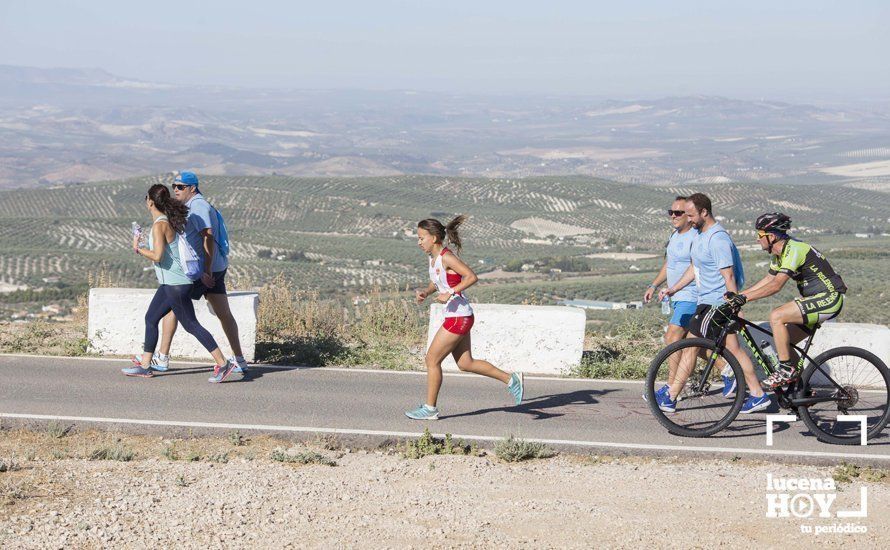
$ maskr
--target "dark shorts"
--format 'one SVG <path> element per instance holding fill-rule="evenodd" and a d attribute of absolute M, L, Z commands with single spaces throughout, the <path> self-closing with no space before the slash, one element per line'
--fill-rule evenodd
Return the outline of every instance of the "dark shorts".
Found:
<path fill-rule="evenodd" d="M 227 269 L 213 273 L 215 283 L 213 287 L 209 288 L 199 279 L 193 283 L 190 294 L 191 300 L 197 300 L 203 297 L 207 294 L 226 294 L 225 277 Z"/>

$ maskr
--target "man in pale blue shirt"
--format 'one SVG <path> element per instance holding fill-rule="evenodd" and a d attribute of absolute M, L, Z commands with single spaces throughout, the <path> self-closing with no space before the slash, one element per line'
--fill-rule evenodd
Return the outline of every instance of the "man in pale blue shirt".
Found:
<path fill-rule="evenodd" d="M 691 224 L 685 210 L 687 196 L 677 196 L 667 212 L 674 230 L 666 246 L 665 261 L 655 278 L 645 291 L 643 298 L 644 303 L 650 302 L 655 292 L 661 284 L 667 282 L 668 287 L 677 284 L 685 273 L 691 263 L 691 250 L 697 230 Z M 688 332 L 688 327 L 697 305 L 697 292 L 695 283 L 690 283 L 670 297 L 670 308 L 672 312 L 665 335 L 664 340 L 668 345 L 685 337 Z M 676 362 L 671 362 L 669 370 L 667 383 L 656 391 L 656 396 L 665 393 L 673 382 L 676 369 Z M 666 296 L 662 300 L 669 300 Z"/>
<path fill-rule="evenodd" d="M 723 303 L 723 295 L 728 291 L 736 293 L 743 282 L 737 279 L 742 273 L 738 252 L 727 231 L 714 219 L 711 200 L 705 194 L 695 193 L 689 197 L 686 203 L 686 212 L 694 228 L 698 230 L 693 243 L 691 254 L 692 264 L 677 284 L 662 290 L 660 296 L 673 295 L 694 280 L 698 291 L 698 303 L 713 306 Z M 742 367 L 750 394 L 744 403 L 740 413 L 747 414 L 768 408 L 771 402 L 769 397 L 764 393 L 751 360 L 741 348 L 736 334 L 728 334 L 725 341 L 726 348 L 736 357 Z M 659 404 L 663 411 L 674 412 L 677 399 L 689 374 L 681 369 L 667 394 L 661 396 Z M 735 380 L 724 373 L 724 396 L 728 398 L 735 396 Z"/>

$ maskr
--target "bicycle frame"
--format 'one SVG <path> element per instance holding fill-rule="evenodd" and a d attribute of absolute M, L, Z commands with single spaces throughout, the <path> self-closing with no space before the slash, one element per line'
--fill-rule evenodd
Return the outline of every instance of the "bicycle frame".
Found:
<path fill-rule="evenodd" d="M 730 334 L 733 323 L 738 323 L 739 328 L 738 332 L 752 351 L 752 354 L 766 374 L 770 375 L 773 371 L 763 355 L 760 347 L 755 343 L 749 328 L 772 337 L 774 333 L 740 317 L 736 317 L 733 322 L 724 326 L 715 342 L 716 346 L 715 352 L 709 359 L 701 377 L 699 388 L 704 388 L 719 354 L 723 352 L 726 335 Z M 785 401 L 788 408 L 813 405 L 817 403 L 843 400 L 838 396 L 827 396 L 819 397 L 803 395 L 803 388 L 796 383 L 790 386 L 788 392 L 781 389 L 775 390 L 781 402 Z M 845 396 L 846 390 L 840 385 L 819 365 L 808 355 L 816 330 L 803 329 L 809 333 L 805 341 L 805 346 L 802 348 L 795 344 L 790 345 L 798 352 L 800 357 L 798 365 L 801 369 L 804 364 L 804 359 L 815 365 L 817 370 L 838 390 Z M 796 396 L 788 395 L 796 390 Z"/>

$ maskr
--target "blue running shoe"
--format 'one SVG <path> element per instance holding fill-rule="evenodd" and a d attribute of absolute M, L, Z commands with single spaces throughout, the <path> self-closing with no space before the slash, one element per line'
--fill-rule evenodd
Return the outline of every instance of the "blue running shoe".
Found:
<path fill-rule="evenodd" d="M 660 395 L 661 395 L 668 392 L 670 387 L 666 384 L 662 386 L 662 387 L 655 391 L 656 398 Z M 641 395 L 644 401 L 648 401 L 647 395 L 645 392 Z"/>
<path fill-rule="evenodd" d="M 743 414 L 748 414 L 767 409 L 771 403 L 771 398 L 765 393 L 758 397 L 749 395 L 745 401 L 740 412 Z"/>
<path fill-rule="evenodd" d="M 208 379 L 208 382 L 213 383 L 221 383 L 232 373 L 235 368 L 235 363 L 230 360 L 227 360 L 225 365 L 217 365 L 214 370 L 214 375 Z"/>
<path fill-rule="evenodd" d="M 677 401 L 671 399 L 669 391 L 667 391 L 659 395 L 656 395 L 656 402 L 661 410 L 668 413 L 672 413 L 676 412 Z"/>
<path fill-rule="evenodd" d="M 121 369 L 122 373 L 128 376 L 136 377 L 149 378 L 153 377 L 152 369 L 146 369 L 139 366 L 133 366 L 135 367 Z"/>
<path fill-rule="evenodd" d="M 524 393 L 524 380 L 523 373 L 512 373 L 507 389 L 514 398 L 515 405 L 520 405 L 522 401 Z"/>
<path fill-rule="evenodd" d="M 410 418 L 416 420 L 438 420 L 438 408 L 434 407 L 430 407 L 425 404 L 423 404 L 412 410 L 405 412 L 405 415 Z"/>
<path fill-rule="evenodd" d="M 736 395 L 737 385 L 737 381 L 735 377 L 728 376 L 722 375 L 724 386 L 722 393 L 723 397 L 729 399 L 733 399 Z"/>
<path fill-rule="evenodd" d="M 248 374 L 248 366 L 245 359 L 243 357 L 241 358 L 234 357 L 229 360 L 236 365 L 233 371 L 234 373 L 239 374 L 243 377 Z"/>

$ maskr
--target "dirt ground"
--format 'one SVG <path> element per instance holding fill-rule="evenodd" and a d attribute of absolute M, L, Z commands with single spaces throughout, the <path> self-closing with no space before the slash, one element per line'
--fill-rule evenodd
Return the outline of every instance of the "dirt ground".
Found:
<path fill-rule="evenodd" d="M 0 547 L 7 548 L 305 548 L 355 547 L 394 548 L 549 548 L 657 547 L 688 548 L 746 546 L 800 548 L 816 545 L 881 548 L 890 546 L 890 484 L 886 472 L 835 467 L 724 460 L 564 455 L 509 464 L 488 450 L 465 455 L 437 455 L 416 459 L 405 458 L 398 445 L 372 449 L 349 449 L 331 438 L 299 443 L 262 436 L 247 438 L 235 433 L 219 437 L 170 439 L 99 432 L 64 433 L 64 425 L 38 431 L 0 430 L 0 478 Z M 860 488 L 867 487 L 868 517 L 851 519 L 766 518 L 767 473 L 776 478 L 838 479 L 835 509 L 859 510 Z M 866 534 L 801 534 L 801 525 L 826 528 L 833 525 L 866 527 Z M 275 456 L 309 457 L 307 465 L 275 461 Z"/>

